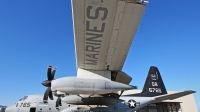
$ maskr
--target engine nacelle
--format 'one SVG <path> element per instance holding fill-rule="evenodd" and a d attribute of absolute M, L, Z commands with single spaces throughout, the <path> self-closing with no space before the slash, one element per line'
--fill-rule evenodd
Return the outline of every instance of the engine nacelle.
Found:
<path fill-rule="evenodd" d="M 67 97 L 62 98 L 62 102 L 64 102 L 68 104 L 79 105 L 105 105 L 107 106 L 116 104 L 125 101 L 117 98 L 111 97 L 95 96 L 83 96 L 75 95 L 71 95 L 69 96 L 65 96 Z"/>
<path fill-rule="evenodd" d="M 65 78 L 60 78 L 52 81 L 51 84 L 51 90 L 54 91 L 58 91 L 63 92 L 67 94 L 101 94 L 114 93 L 119 91 L 133 89 L 137 89 L 137 87 L 136 86 L 132 86 L 117 82 L 108 80 L 98 79 L 81 78 L 75 77 L 63 77 Z"/>

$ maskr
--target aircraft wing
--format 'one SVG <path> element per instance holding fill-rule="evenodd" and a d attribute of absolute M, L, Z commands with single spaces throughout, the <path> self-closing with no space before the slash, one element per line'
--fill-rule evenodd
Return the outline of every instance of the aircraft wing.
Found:
<path fill-rule="evenodd" d="M 181 97 L 194 93 L 195 93 L 195 91 L 189 90 L 187 91 L 185 91 L 171 94 L 164 95 L 155 97 L 155 101 L 153 102 L 159 102 L 165 100 L 171 100 Z"/>
<path fill-rule="evenodd" d="M 133 98 L 136 99 L 137 98 L 142 99 L 144 98 L 145 100 L 143 103 L 141 100 L 140 105 L 133 109 L 131 109 L 128 111 L 126 112 L 132 112 L 140 109 L 149 104 L 163 102 L 161 101 L 167 100 L 171 100 L 185 96 L 190 94 L 195 93 L 195 91 L 189 90 L 187 91 L 180 92 L 176 93 L 170 94 L 161 95 L 153 97 L 140 97 L 136 96 L 136 98 Z M 138 99 L 137 101 L 139 101 Z"/>
<path fill-rule="evenodd" d="M 138 27 L 140 21 L 145 8 L 145 5 L 135 3 L 134 0 L 71 0 L 72 4 L 73 18 L 74 38 L 75 42 L 76 64 L 77 68 L 88 70 L 97 70 L 101 71 L 105 70 L 114 71 L 121 71 L 123 66 L 133 39 Z"/>

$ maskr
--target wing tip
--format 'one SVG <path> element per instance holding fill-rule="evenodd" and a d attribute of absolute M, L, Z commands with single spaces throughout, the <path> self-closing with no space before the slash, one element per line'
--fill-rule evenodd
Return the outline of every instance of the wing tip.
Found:
<path fill-rule="evenodd" d="M 197 92 L 193 90 L 186 90 L 183 92 L 195 93 Z"/>

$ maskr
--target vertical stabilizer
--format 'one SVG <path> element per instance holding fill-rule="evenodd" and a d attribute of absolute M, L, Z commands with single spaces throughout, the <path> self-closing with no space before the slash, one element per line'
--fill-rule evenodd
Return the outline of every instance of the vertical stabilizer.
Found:
<path fill-rule="evenodd" d="M 159 71 L 157 67 L 153 66 L 151 66 L 149 70 L 148 75 L 141 94 L 145 95 L 143 96 L 151 97 L 160 95 L 167 94 L 167 92 L 161 76 Z"/>
<path fill-rule="evenodd" d="M 145 84 L 144 85 L 143 89 L 141 93 L 134 94 L 124 95 L 127 96 L 133 96 L 148 97 L 152 97 L 162 95 L 167 94 L 167 92 L 161 76 L 159 71 L 157 67 L 153 66 L 151 66 L 148 73 Z"/>

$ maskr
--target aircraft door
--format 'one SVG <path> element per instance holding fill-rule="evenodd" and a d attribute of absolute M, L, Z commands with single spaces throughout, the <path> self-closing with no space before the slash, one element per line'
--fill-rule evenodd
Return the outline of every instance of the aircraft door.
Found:
<path fill-rule="evenodd" d="M 31 107 L 30 110 L 30 112 L 36 112 L 36 108 L 35 107 Z"/>

